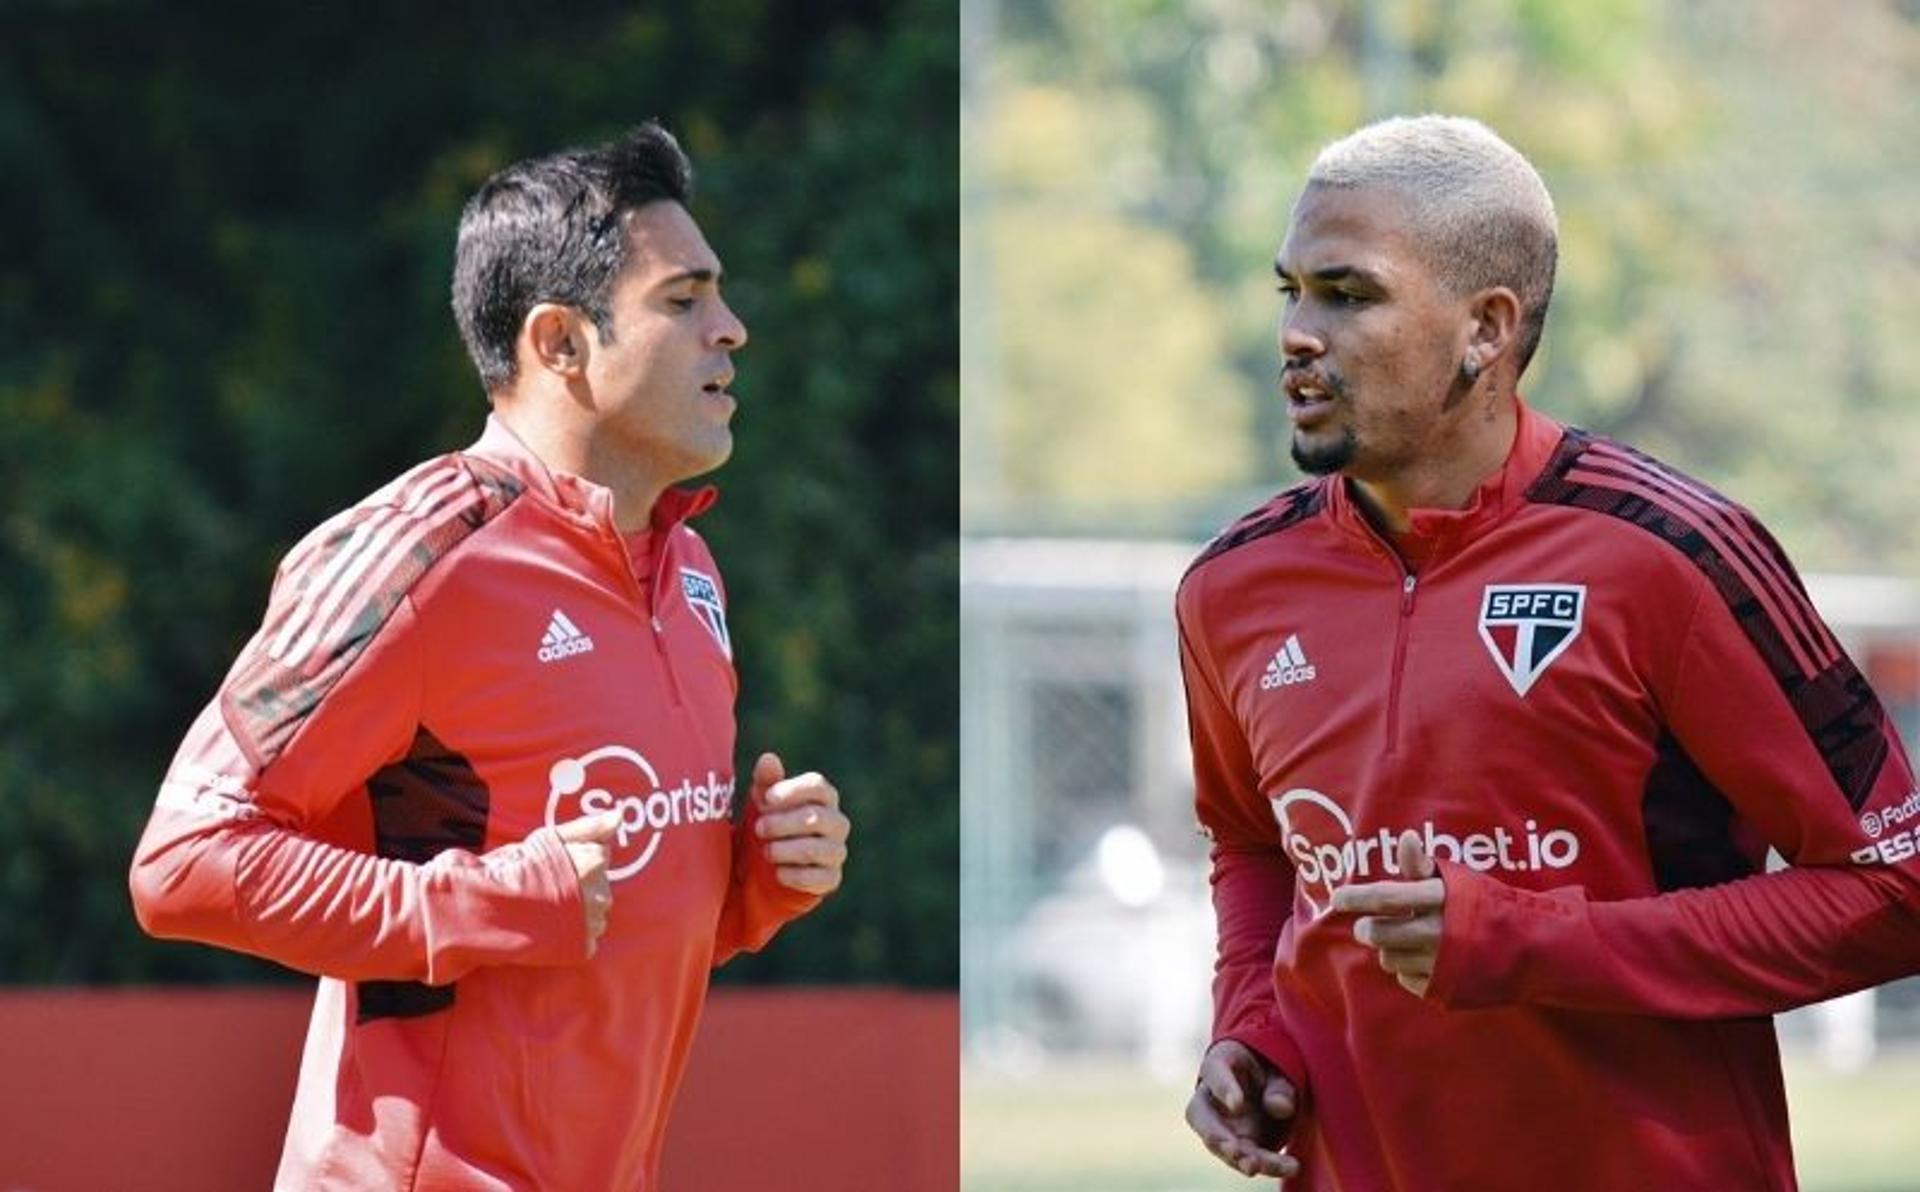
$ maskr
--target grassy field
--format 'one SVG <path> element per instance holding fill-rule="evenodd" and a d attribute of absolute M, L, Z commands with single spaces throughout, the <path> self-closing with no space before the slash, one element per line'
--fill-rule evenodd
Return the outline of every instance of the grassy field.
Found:
<path fill-rule="evenodd" d="M 1188 1088 L 1159 1084 L 1133 1070 L 1109 1067 L 1056 1070 L 1032 1079 L 1015 1079 L 968 1069 L 963 1079 L 962 1148 L 963 1192 L 1215 1192 L 1256 1187 L 1215 1163 L 1190 1137 L 1180 1119 Z M 1864 1073 L 1837 1076 L 1790 1055 L 1788 1073 L 1798 1170 L 1804 1192 L 1920 1192 L 1920 1053 L 1886 1059 Z"/>

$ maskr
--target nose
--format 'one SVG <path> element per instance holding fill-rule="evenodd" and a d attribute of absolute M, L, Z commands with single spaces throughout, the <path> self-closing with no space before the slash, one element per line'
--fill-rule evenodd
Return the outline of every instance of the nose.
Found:
<path fill-rule="evenodd" d="M 1284 361 L 1311 359 L 1324 354 L 1326 350 L 1325 338 L 1305 320 L 1301 312 L 1303 303 L 1295 302 L 1290 304 L 1281 321 L 1279 329 L 1279 346 Z"/>
<path fill-rule="evenodd" d="M 715 346 L 731 351 L 744 347 L 748 339 L 748 333 L 744 324 L 725 301 L 721 299 L 718 303 L 718 320 L 713 332 Z"/>

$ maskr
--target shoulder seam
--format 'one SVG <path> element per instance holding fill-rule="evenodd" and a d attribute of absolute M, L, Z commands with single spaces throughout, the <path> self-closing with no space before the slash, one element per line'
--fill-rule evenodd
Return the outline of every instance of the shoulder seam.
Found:
<path fill-rule="evenodd" d="M 222 693 L 230 700 L 229 725 L 246 742 L 262 770 L 274 760 L 303 723 L 387 625 L 393 613 L 430 569 L 513 504 L 525 486 L 474 474 L 451 455 L 452 469 L 420 468 L 395 489 L 393 501 L 354 507 L 366 516 L 348 519 L 307 553 L 281 581 L 293 585 L 284 593 L 277 590 L 263 625 L 237 663 Z"/>
<path fill-rule="evenodd" d="M 1292 528 L 1309 520 L 1324 508 L 1326 480 L 1312 480 L 1297 484 L 1283 491 L 1261 506 L 1237 519 L 1213 538 L 1187 568 L 1180 582 L 1182 586 L 1204 565 L 1236 549 Z"/>
<path fill-rule="evenodd" d="M 448 453 L 422 461 L 351 505 L 337 511 L 326 517 L 296 543 L 280 561 L 277 571 L 282 576 L 296 573 L 308 564 L 312 555 L 340 539 L 344 531 L 361 520 L 378 513 L 404 509 L 428 481 L 446 474 L 449 463 L 458 468 L 459 460 L 457 453 Z"/>
<path fill-rule="evenodd" d="M 479 486 L 466 468 L 416 468 L 386 501 L 356 505 L 282 576 L 282 582 L 293 584 L 280 616 L 269 619 L 266 652 L 290 667 L 299 668 L 327 636 L 324 631 L 333 626 L 377 573 L 384 580 L 406 561 L 395 556 L 396 549 L 463 515 L 482 498 Z"/>
<path fill-rule="evenodd" d="M 1814 610 L 1797 575 L 1776 543 L 1750 511 L 1714 489 L 1631 447 L 1587 432 L 1570 430 L 1552 462 L 1526 493 L 1530 500 L 1604 514 L 1638 527 L 1681 554 L 1712 583 L 1729 605 L 1756 601 L 1780 632 L 1781 640 L 1804 675 L 1811 676 L 1833 664 L 1842 654 L 1841 647 Z"/>
<path fill-rule="evenodd" d="M 1717 599 L 1775 680 L 1849 804 L 1856 812 L 1869 794 L 1886 758 L 1884 708 L 1813 606 L 1798 575 L 1778 543 L 1750 511 L 1706 485 L 1631 447 L 1571 427 L 1548 466 L 1526 491 L 1529 502 L 1586 510 L 1633 525 L 1680 554 L 1693 567 L 1697 581 Z"/>

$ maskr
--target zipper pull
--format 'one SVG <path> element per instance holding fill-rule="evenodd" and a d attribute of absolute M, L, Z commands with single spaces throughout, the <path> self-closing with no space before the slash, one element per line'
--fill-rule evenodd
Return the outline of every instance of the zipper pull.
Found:
<path fill-rule="evenodd" d="M 1414 596 L 1417 580 L 1416 576 L 1408 573 L 1403 580 L 1403 612 L 1411 612 L 1413 605 Z"/>
<path fill-rule="evenodd" d="M 655 615 L 651 619 L 652 627 L 656 635 L 663 633 L 664 628 L 659 616 Z"/>

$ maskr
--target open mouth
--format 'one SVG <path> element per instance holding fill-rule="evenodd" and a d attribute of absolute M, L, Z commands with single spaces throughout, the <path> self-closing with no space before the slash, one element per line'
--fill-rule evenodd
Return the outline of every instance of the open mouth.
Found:
<path fill-rule="evenodd" d="M 1297 424 L 1318 419 L 1329 411 L 1339 395 L 1339 386 L 1335 382 L 1325 381 L 1311 374 L 1288 372 L 1283 379 L 1283 388 L 1287 396 L 1290 418 Z"/>

